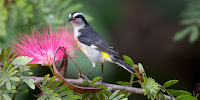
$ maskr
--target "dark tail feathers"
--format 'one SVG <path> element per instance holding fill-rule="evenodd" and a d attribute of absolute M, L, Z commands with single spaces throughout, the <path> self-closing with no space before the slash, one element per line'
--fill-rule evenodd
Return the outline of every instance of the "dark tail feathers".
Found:
<path fill-rule="evenodd" d="M 117 58 L 115 58 L 111 60 L 115 61 L 113 62 L 121 66 L 125 69 L 131 73 L 135 73 L 136 72 L 132 69 L 134 68 L 132 68 L 126 63 L 124 61 Z"/>

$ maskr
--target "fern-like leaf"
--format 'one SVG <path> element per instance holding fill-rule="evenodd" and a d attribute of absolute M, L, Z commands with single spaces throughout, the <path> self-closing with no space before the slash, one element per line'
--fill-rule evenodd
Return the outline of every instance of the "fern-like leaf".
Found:
<path fill-rule="evenodd" d="M 11 47 L 8 47 L 5 51 L 4 48 L 1 50 L 0 57 L 0 67 L 2 67 L 5 62 L 10 63 L 16 58 L 19 56 L 19 55 L 13 52 L 11 54 L 10 50 L 11 52 Z"/>
<path fill-rule="evenodd" d="M 185 10 L 182 13 L 181 17 L 184 18 L 180 21 L 180 25 L 186 26 L 185 28 L 181 30 L 176 33 L 175 32 L 174 39 L 175 41 L 180 40 L 184 38 L 189 34 L 190 35 L 189 40 L 189 42 L 193 43 L 194 42 L 198 39 L 199 39 L 199 35 L 200 19 L 199 7 L 200 1 L 198 0 L 188 0 L 187 6 Z"/>
<path fill-rule="evenodd" d="M 151 99 L 149 98 L 153 99 L 154 97 L 160 89 L 160 85 L 156 82 L 155 81 L 155 80 L 151 78 L 147 78 L 147 80 L 146 78 L 142 84 L 142 88 L 144 92 L 144 95 L 147 95 L 148 99 Z"/>
<path fill-rule="evenodd" d="M 26 61 L 28 62 L 19 65 L 19 64 L 12 63 L 13 61 L 14 63 L 17 58 L 18 60 L 18 56 L 14 56 L 15 54 L 16 53 L 11 53 L 11 55 L 9 55 L 10 53 L 10 48 L 8 48 L 4 53 L 4 49 L 2 49 L 0 57 L 1 59 L 0 64 L 1 62 L 0 71 L 0 98 L 3 98 L 3 100 L 9 100 L 13 99 L 14 95 L 22 93 L 26 93 L 27 91 L 27 89 L 19 89 L 20 86 L 22 82 L 25 82 L 31 89 L 35 89 L 34 80 L 28 77 L 28 76 L 32 74 L 33 73 L 29 71 L 31 70 L 25 65 L 31 60 L 26 60 L 31 58 L 25 57 L 19 61 Z"/>
<path fill-rule="evenodd" d="M 117 90 L 115 91 L 110 95 L 109 100 L 128 100 L 128 98 L 122 98 L 126 95 L 124 94 L 120 94 L 120 90 Z"/>
<path fill-rule="evenodd" d="M 56 77 L 54 75 L 48 82 L 48 79 L 50 75 L 48 73 L 44 78 L 43 82 L 41 82 L 43 83 L 39 85 L 39 87 L 42 91 L 45 94 L 37 99 L 38 100 L 44 100 L 48 99 L 51 100 L 49 99 L 54 100 L 74 100 L 82 98 L 78 95 L 74 95 L 76 94 L 70 89 L 69 89 L 67 85 L 62 85 L 63 81 L 59 81 L 55 82 Z"/>

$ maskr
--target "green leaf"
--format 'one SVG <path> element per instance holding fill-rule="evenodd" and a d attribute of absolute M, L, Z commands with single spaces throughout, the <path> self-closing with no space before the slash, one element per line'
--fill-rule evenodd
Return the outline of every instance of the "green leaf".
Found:
<path fill-rule="evenodd" d="M 178 90 L 168 89 L 169 92 L 174 96 L 187 95 L 193 96 L 192 95 L 190 92 L 182 90 Z"/>
<path fill-rule="evenodd" d="M 1 61 L 3 61 L 4 51 L 4 47 L 1 51 L 0 60 Z"/>
<path fill-rule="evenodd" d="M 70 89 L 66 89 L 68 90 L 65 90 L 59 93 L 60 96 L 62 97 L 69 94 L 73 92 L 74 91 Z"/>
<path fill-rule="evenodd" d="M 10 80 L 7 80 L 6 83 L 6 87 L 10 92 L 11 88 L 11 84 Z"/>
<path fill-rule="evenodd" d="M 128 100 L 128 98 L 123 98 L 120 100 Z"/>
<path fill-rule="evenodd" d="M 134 63 L 131 58 L 125 55 L 123 55 L 123 57 L 126 63 L 130 65 L 132 68 L 134 65 Z"/>
<path fill-rule="evenodd" d="M 5 72 L 5 73 L 9 73 L 7 72 L 12 68 L 14 67 L 10 64 L 7 66 L 7 68 Z"/>
<path fill-rule="evenodd" d="M 15 90 L 9 90 L 11 91 L 9 92 L 14 94 L 18 92 Z"/>
<path fill-rule="evenodd" d="M 82 84 L 88 85 L 89 87 L 90 83 L 86 80 L 84 80 L 83 79 Z"/>
<path fill-rule="evenodd" d="M 8 65 L 8 63 L 6 61 L 3 66 L 2 70 L 5 71 Z"/>
<path fill-rule="evenodd" d="M 1 80 L 0 87 L 3 85 L 8 81 L 11 81 L 7 78 L 5 78 L 2 82 Z"/>
<path fill-rule="evenodd" d="M 30 62 L 33 58 L 31 57 L 25 56 L 22 56 L 15 58 L 12 62 L 11 64 L 16 65 L 25 65 Z"/>
<path fill-rule="evenodd" d="M 62 100 L 58 97 L 53 97 L 48 100 Z"/>
<path fill-rule="evenodd" d="M 54 77 L 50 77 L 52 78 L 47 82 L 46 87 L 48 87 L 53 83 L 56 78 L 56 76 L 52 76 Z"/>
<path fill-rule="evenodd" d="M 7 100 L 13 100 L 10 98 L 11 97 L 6 94 L 2 94 L 4 99 Z"/>
<path fill-rule="evenodd" d="M 19 70 L 15 70 L 9 74 L 8 77 L 15 75 L 18 71 Z"/>
<path fill-rule="evenodd" d="M 160 92 L 161 96 L 164 100 L 166 100 L 166 98 L 162 92 Z"/>
<path fill-rule="evenodd" d="M 62 99 L 65 100 L 76 100 L 82 98 L 80 96 L 76 95 L 70 95 L 66 96 Z"/>
<path fill-rule="evenodd" d="M 62 91 L 68 88 L 70 86 L 64 85 L 61 86 L 57 88 L 56 88 L 55 92 L 57 93 Z"/>
<path fill-rule="evenodd" d="M 42 85 L 46 85 L 48 79 L 50 75 L 51 74 L 47 74 L 47 76 L 46 74 L 43 80 Z"/>
<path fill-rule="evenodd" d="M 158 91 L 154 96 L 153 100 L 155 100 L 161 92 L 162 91 Z"/>
<path fill-rule="evenodd" d="M 196 100 L 198 99 L 194 97 L 189 95 L 183 95 L 179 96 L 175 99 L 180 100 Z"/>
<path fill-rule="evenodd" d="M 109 99 L 113 99 L 120 91 L 121 90 L 117 90 L 115 91 L 110 95 Z"/>
<path fill-rule="evenodd" d="M 123 86 L 129 86 L 130 85 L 129 82 L 119 81 L 116 83 L 119 84 Z"/>
<path fill-rule="evenodd" d="M 15 67 L 13 67 L 6 73 L 9 74 L 14 71 L 12 70 L 15 70 Z"/>
<path fill-rule="evenodd" d="M 20 76 L 21 80 L 27 84 L 30 88 L 34 90 L 35 89 L 34 80 L 31 78 L 23 76 Z"/>
<path fill-rule="evenodd" d="M 10 52 L 11 48 L 12 47 L 8 47 L 4 54 L 3 59 L 3 60 L 7 60 L 6 59 L 8 56 Z"/>
<path fill-rule="evenodd" d="M 6 79 L 7 77 L 5 74 L 4 76 L 0 78 L 0 82 Z"/>
<path fill-rule="evenodd" d="M 28 89 L 19 89 L 17 92 L 17 94 L 23 94 L 28 92 Z"/>
<path fill-rule="evenodd" d="M 27 64 L 28 68 L 30 68 L 30 70 L 37 68 L 39 65 L 37 64 Z"/>
<path fill-rule="evenodd" d="M 104 89 L 98 92 L 100 94 L 104 94 L 108 95 L 108 96 L 112 94 L 111 92 Z"/>
<path fill-rule="evenodd" d="M 187 27 L 178 32 L 176 32 L 173 38 L 174 41 L 177 41 L 182 39 L 187 35 L 188 35 L 191 30 L 191 27 Z"/>
<path fill-rule="evenodd" d="M 8 78 L 13 81 L 20 81 L 20 78 L 19 78 L 15 76 Z"/>
<path fill-rule="evenodd" d="M 82 99 L 80 100 L 87 100 L 87 97 L 91 95 L 88 93 L 82 95 Z"/>
<path fill-rule="evenodd" d="M 92 83 L 95 83 L 101 79 L 101 77 L 95 77 L 92 81 Z"/>
<path fill-rule="evenodd" d="M 124 96 L 126 94 L 122 94 L 112 99 L 113 100 L 118 100 Z"/>
<path fill-rule="evenodd" d="M 142 74 L 143 77 L 146 78 L 147 78 L 147 76 L 144 69 L 143 65 L 140 63 L 138 63 L 138 68 L 140 72 L 140 70 L 144 70 L 144 72 Z"/>
<path fill-rule="evenodd" d="M 162 88 L 160 88 L 163 93 L 167 92 Z"/>
<path fill-rule="evenodd" d="M 95 85 L 95 88 L 99 88 L 108 89 L 106 86 L 102 85 Z"/>
<path fill-rule="evenodd" d="M 193 27 L 192 27 L 189 39 L 189 42 L 193 43 L 194 42 L 199 38 L 199 29 L 197 25 L 193 25 Z"/>
<path fill-rule="evenodd" d="M 38 100 L 46 100 L 47 96 L 45 95 L 42 96 L 37 99 Z"/>
<path fill-rule="evenodd" d="M 63 82 L 64 81 L 60 80 L 56 82 L 50 87 L 50 89 L 54 89 L 59 86 L 59 85 L 63 83 Z"/>
<path fill-rule="evenodd" d="M 177 80 L 170 80 L 166 82 L 163 86 L 165 88 L 169 87 L 177 83 L 179 81 Z"/>
<path fill-rule="evenodd" d="M 8 58 L 10 58 L 10 59 L 5 60 L 7 61 L 7 62 L 11 60 L 11 58 L 14 59 L 17 55 L 14 55 L 17 53 L 14 52 L 12 53 L 11 54 Z"/>

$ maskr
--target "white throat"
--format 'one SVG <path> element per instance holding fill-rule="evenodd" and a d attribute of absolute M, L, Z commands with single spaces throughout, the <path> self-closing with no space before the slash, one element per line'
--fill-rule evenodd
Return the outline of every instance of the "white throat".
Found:
<path fill-rule="evenodd" d="M 79 22 L 71 21 L 72 24 L 74 29 L 74 37 L 76 38 L 81 34 L 78 32 L 79 30 L 84 28 L 85 24 L 84 22 L 80 23 Z"/>

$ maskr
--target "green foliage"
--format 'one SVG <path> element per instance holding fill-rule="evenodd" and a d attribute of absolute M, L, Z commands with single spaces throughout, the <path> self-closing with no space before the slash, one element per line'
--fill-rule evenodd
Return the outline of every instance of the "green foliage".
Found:
<path fill-rule="evenodd" d="M 182 39 L 188 35 L 190 35 L 189 38 L 189 42 L 193 43 L 194 42 L 199 38 L 199 33 L 200 35 L 199 31 L 200 23 L 200 12 L 199 14 L 200 9 L 199 7 L 200 1 L 198 0 L 190 0 L 190 1 L 188 0 L 188 4 L 185 10 L 183 11 L 182 16 L 183 19 L 180 21 L 180 25 L 185 26 L 185 28 L 180 31 L 176 33 L 175 32 L 174 39 L 176 41 L 180 40 Z"/>
<path fill-rule="evenodd" d="M 138 63 L 138 67 L 136 71 L 137 71 L 138 74 L 142 75 L 142 76 L 144 80 L 144 82 L 141 82 L 141 88 L 143 89 L 144 95 L 147 95 L 148 99 L 154 100 L 157 99 L 166 100 L 166 98 L 164 94 L 168 94 L 172 100 L 176 97 L 178 97 L 175 99 L 180 100 L 195 100 L 197 99 L 191 96 L 192 94 L 186 91 L 182 90 L 177 90 L 169 89 L 165 89 L 177 83 L 179 81 L 177 80 L 170 80 L 166 82 L 165 83 L 163 86 L 157 83 L 153 78 L 147 77 L 147 76 L 144 69 L 143 65 L 140 63 Z M 131 74 L 130 82 L 118 81 L 117 84 L 119 84 L 123 86 L 132 86 L 133 83 L 138 82 L 138 81 L 133 82 L 134 76 L 134 74 Z M 127 56 L 124 56 L 125 62 L 129 64 L 134 64 L 131 58 Z M 108 98 L 113 98 L 113 95 L 115 95 L 120 91 L 116 91 Z M 125 94 L 127 98 L 131 93 L 124 92 L 124 94 Z"/>
<path fill-rule="evenodd" d="M 123 55 L 123 57 L 126 63 L 133 67 L 134 65 L 134 64 L 133 60 L 129 57 L 125 55 Z"/>
<path fill-rule="evenodd" d="M 10 47 L 6 50 L 2 49 L 0 56 L 0 65 L 1 63 L 0 70 L 0 99 L 5 100 L 10 100 L 15 99 L 16 94 L 22 94 L 28 92 L 28 91 L 29 90 L 25 89 L 19 87 L 24 84 L 28 85 L 31 89 L 35 89 L 34 80 L 28 76 L 33 74 L 31 73 L 27 65 L 32 59 L 32 58 L 27 57 L 23 56 L 19 56 L 14 53 L 10 53 Z M 96 77 L 91 81 L 83 80 L 85 81 L 81 82 L 87 86 L 98 88 L 102 88 L 104 89 L 96 93 L 90 94 L 82 94 L 76 93 L 69 89 L 67 85 L 62 85 L 63 81 L 55 81 L 56 77 L 56 76 L 51 77 L 48 81 L 48 79 L 50 75 L 48 73 L 44 78 L 43 82 L 40 84 L 38 84 L 38 86 L 44 94 L 40 98 L 39 96 L 38 100 L 47 100 L 45 99 L 52 100 L 78 100 L 76 99 L 89 100 L 93 99 L 96 100 L 128 100 L 128 96 L 132 95 L 130 94 L 132 93 L 117 90 L 112 93 L 106 89 L 108 89 L 108 88 L 102 85 L 96 85 L 96 81 L 97 82 L 102 78 L 100 77 Z M 131 87 L 133 83 L 137 82 L 141 84 L 141 88 L 143 89 L 144 95 L 147 95 L 148 99 L 162 99 L 166 100 L 166 98 L 164 94 L 168 94 L 171 98 L 172 99 L 176 97 L 177 100 L 197 100 L 196 98 L 192 96 L 192 94 L 186 91 L 182 90 L 166 89 L 175 84 L 179 81 L 177 80 L 170 80 L 168 81 L 162 86 L 156 82 L 153 78 L 147 78 L 144 68 L 140 62 L 138 66 L 139 73 L 141 74 L 144 80 L 144 82 L 140 81 L 133 81 L 134 79 L 134 75 L 136 74 L 131 74 L 130 82 L 118 81 L 117 84 L 119 84 L 123 86 L 127 86 Z M 132 58 L 126 57 L 125 59 L 130 63 L 134 64 L 131 59 Z"/>
<path fill-rule="evenodd" d="M 120 90 L 117 90 L 115 91 L 110 95 L 109 100 L 128 100 L 128 98 L 122 98 L 126 95 L 124 94 L 119 94 Z"/>
<path fill-rule="evenodd" d="M 9 18 L 12 22 L 16 22 L 13 25 L 18 28 L 23 28 L 23 30 L 25 30 L 30 29 L 30 25 L 40 29 L 41 28 L 50 24 L 66 24 L 69 13 L 79 10 L 83 5 L 80 3 L 75 4 L 71 5 L 72 0 L 32 0 L 17 0 L 15 4 L 10 4 L 8 8 L 10 10 L 10 14 L 13 16 L 10 15 Z"/>
<path fill-rule="evenodd" d="M 150 98 L 153 99 L 154 97 L 160 89 L 160 85 L 156 82 L 155 81 L 155 80 L 151 78 L 146 78 L 148 79 L 145 79 L 141 86 L 144 92 L 144 95 L 147 95 L 148 99 Z"/>
<path fill-rule="evenodd" d="M 143 65 L 140 63 L 138 63 L 138 67 L 139 71 L 142 75 L 144 79 L 148 77 L 147 76 L 144 69 Z"/>
<path fill-rule="evenodd" d="M 18 57 L 17 58 L 13 60 L 11 64 L 16 65 L 25 65 L 33 59 L 32 57 L 22 56 Z"/>
<path fill-rule="evenodd" d="M 166 82 L 163 86 L 164 88 L 168 88 L 168 87 L 173 85 L 177 83 L 179 81 L 177 80 L 170 80 Z"/>
<path fill-rule="evenodd" d="M 177 96 L 186 95 L 192 96 L 192 94 L 187 91 L 182 90 L 178 90 L 168 89 L 168 90 L 173 96 Z"/>
<path fill-rule="evenodd" d="M 102 85 L 96 85 L 94 84 L 102 78 L 100 77 L 95 77 L 92 81 L 91 83 L 85 80 L 82 82 L 84 84 L 91 87 L 99 88 L 103 88 L 103 90 L 98 92 L 99 93 L 89 94 L 83 94 L 82 96 L 82 100 L 92 100 L 90 99 L 95 100 L 127 100 L 129 99 L 125 97 L 128 95 L 123 92 L 118 90 L 113 92 L 112 94 L 111 92 L 107 90 L 108 88 Z"/>
<path fill-rule="evenodd" d="M 56 76 L 51 77 L 49 81 L 48 80 L 48 79 L 50 75 L 48 73 L 44 78 L 43 82 L 41 83 L 43 84 L 39 84 L 39 87 L 44 94 L 44 95 L 38 98 L 37 100 L 47 100 L 45 99 L 52 100 L 76 100 L 81 98 L 80 94 L 76 93 L 75 93 L 70 89 L 69 89 L 67 85 L 62 85 L 63 81 L 59 81 L 55 82 Z"/>
<path fill-rule="evenodd" d="M 6 3 L 6 7 L 4 2 L 9 0 L 0 0 L 0 47 L 0 51 L 3 47 L 7 47 L 11 42 L 6 40 L 9 38 L 11 40 L 15 39 L 15 37 L 9 37 L 18 34 L 19 32 L 30 33 L 31 28 L 32 29 L 43 29 L 44 26 L 49 26 L 50 24 L 55 25 L 67 25 L 67 22 L 69 13 L 71 13 L 75 11 L 81 11 L 79 10 L 83 7 L 83 3 L 77 3 L 72 0 L 23 0 L 16 0 L 12 3 L 9 3 L 13 1 L 13 0 L 10 1 Z M 92 17 L 87 14 L 84 13 L 88 21 L 92 21 Z"/>
<path fill-rule="evenodd" d="M 101 79 L 101 77 L 95 77 L 92 81 L 92 83 L 95 83 Z"/>
<path fill-rule="evenodd" d="M 198 99 L 194 97 L 189 95 L 183 95 L 179 96 L 175 99 L 180 100 L 196 100 Z"/>
<path fill-rule="evenodd" d="M 117 84 L 119 84 L 123 86 L 129 86 L 131 84 L 128 82 L 122 81 L 118 81 Z"/>
<path fill-rule="evenodd" d="M 4 53 L 4 49 L 2 49 L 0 57 L 0 64 L 1 62 L 0 71 L 0 94 L 1 92 L 0 98 L 5 98 L 2 100 L 7 100 L 15 98 L 15 95 L 25 93 L 29 91 L 26 89 L 20 88 L 20 86 L 24 84 L 24 83 L 28 85 L 31 89 L 35 89 L 34 81 L 33 79 L 28 77 L 30 75 L 32 75 L 32 71 L 31 73 L 30 70 L 26 65 L 30 60 L 32 58 L 21 56 L 22 57 L 18 57 L 15 53 L 10 53 L 10 48 L 8 48 Z M 20 61 L 16 59 L 20 59 L 24 62 L 23 63 L 19 63 Z"/>
<path fill-rule="evenodd" d="M 9 63 L 13 62 L 11 61 L 17 57 L 19 56 L 13 52 L 14 53 L 10 53 L 11 49 L 9 46 L 6 50 L 2 49 L 0 55 L 0 66 L 2 66 L 5 62 Z"/>

